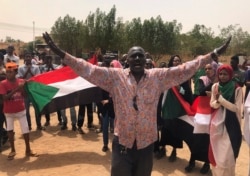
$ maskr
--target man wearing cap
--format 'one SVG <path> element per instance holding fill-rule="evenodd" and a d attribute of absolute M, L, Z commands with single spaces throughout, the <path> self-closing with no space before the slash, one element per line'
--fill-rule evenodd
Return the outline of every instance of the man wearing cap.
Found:
<path fill-rule="evenodd" d="M 22 133 L 24 138 L 26 149 L 26 153 L 25 153 L 27 157 L 34 156 L 39 156 L 31 150 L 29 140 L 29 129 L 26 117 L 26 114 L 24 100 L 24 91 L 23 87 L 25 82 L 25 80 L 16 77 L 18 66 L 16 63 L 12 62 L 7 62 L 5 66 L 6 70 L 6 79 L 2 81 L 1 80 L 0 89 L 0 95 L 2 96 L 3 100 L 3 111 L 6 117 L 7 127 L 7 131 L 10 144 L 11 148 L 11 152 L 9 153 L 8 158 L 10 160 L 14 159 L 16 152 L 14 142 L 14 120 L 16 119 L 19 121 Z"/>
<path fill-rule="evenodd" d="M 4 64 L 6 64 L 8 62 L 15 62 L 18 66 L 19 64 L 19 57 L 14 54 L 14 50 L 15 50 L 14 46 L 10 45 L 9 45 L 7 49 L 7 54 L 4 55 Z"/>
<path fill-rule="evenodd" d="M 153 165 L 153 153 L 154 143 L 157 139 L 157 125 L 156 114 L 158 101 L 161 93 L 174 86 L 178 85 L 191 77 L 199 68 L 204 66 L 208 63 L 212 62 L 215 56 L 224 52 L 228 46 L 231 39 L 230 37 L 225 44 L 213 52 L 198 57 L 194 60 L 184 63 L 176 67 L 170 68 L 145 69 L 146 58 L 144 49 L 139 46 L 135 46 L 129 49 L 127 59 L 128 57 L 129 69 L 114 69 L 95 66 L 87 62 L 82 59 L 76 58 L 57 47 L 47 32 L 43 36 L 46 42 L 54 53 L 58 54 L 62 58 L 64 63 L 71 67 L 76 73 L 92 83 L 109 92 L 113 99 L 115 114 L 115 125 L 113 142 L 112 147 L 111 176 L 150 176 Z"/>

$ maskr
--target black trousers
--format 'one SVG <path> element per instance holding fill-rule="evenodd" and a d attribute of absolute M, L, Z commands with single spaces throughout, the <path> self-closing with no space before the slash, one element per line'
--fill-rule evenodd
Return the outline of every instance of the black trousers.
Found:
<path fill-rule="evenodd" d="M 0 149 L 3 143 L 5 137 L 6 138 L 7 138 L 7 134 L 5 129 L 4 128 L 4 122 L 6 127 L 6 119 L 4 113 L 2 112 L 3 108 L 2 104 L 1 106 L 0 104 Z"/>
<path fill-rule="evenodd" d="M 93 123 L 93 112 L 92 103 L 89 104 L 79 105 L 78 116 L 77 125 L 80 129 L 82 127 L 84 123 L 85 113 L 85 105 L 87 108 L 87 116 L 88 120 L 87 122 L 88 126 L 91 126 Z"/>
<path fill-rule="evenodd" d="M 58 121 L 61 122 L 62 120 L 61 116 L 61 112 L 59 109 L 57 112 Z M 50 114 L 48 113 L 46 114 L 45 115 L 46 121 L 49 122 L 50 122 Z"/>
<path fill-rule="evenodd" d="M 116 136 L 114 136 L 112 146 L 111 176 L 151 176 L 152 169 L 153 165 L 153 153 L 154 145 L 153 143 L 148 146 L 145 148 L 137 150 L 135 141 L 134 146 L 133 145 L 132 149 L 127 149 L 123 146 L 119 144 L 119 138 Z"/>

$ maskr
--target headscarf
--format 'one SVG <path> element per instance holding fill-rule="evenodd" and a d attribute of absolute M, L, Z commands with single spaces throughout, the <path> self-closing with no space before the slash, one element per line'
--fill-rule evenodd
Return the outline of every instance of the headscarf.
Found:
<path fill-rule="evenodd" d="M 216 76 L 217 70 L 219 66 L 215 61 L 212 61 L 211 65 L 214 72 L 214 77 L 212 77 L 213 80 Z"/>
<path fill-rule="evenodd" d="M 235 89 L 236 86 L 234 81 L 232 80 L 233 76 L 233 70 L 231 66 L 229 65 L 223 64 L 225 65 L 220 66 L 217 71 L 217 74 L 219 82 L 219 88 L 218 86 L 219 91 L 226 100 L 230 100 L 234 93 Z M 229 81 L 226 83 L 221 83 L 221 80 L 219 78 L 219 73 L 223 70 L 225 70 L 229 75 Z"/>
<path fill-rule="evenodd" d="M 215 80 L 213 79 L 215 79 L 218 67 L 218 64 L 214 61 L 210 64 L 212 67 L 213 72 L 214 70 L 214 75 L 210 77 L 206 76 L 202 76 L 198 79 L 201 79 L 203 82 L 205 86 L 207 86 Z"/>
<path fill-rule="evenodd" d="M 110 65 L 113 64 L 113 67 L 116 68 L 123 68 L 121 64 L 118 60 L 112 60 L 110 64 Z"/>

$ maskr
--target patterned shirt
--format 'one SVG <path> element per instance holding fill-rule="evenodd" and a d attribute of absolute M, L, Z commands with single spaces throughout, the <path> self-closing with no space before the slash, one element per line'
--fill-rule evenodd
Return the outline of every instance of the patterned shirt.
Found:
<path fill-rule="evenodd" d="M 119 136 L 119 143 L 131 149 L 136 140 L 137 149 L 143 149 L 157 140 L 157 105 L 159 100 L 160 94 L 166 90 L 191 78 L 198 69 L 204 66 L 212 61 L 210 54 L 200 56 L 196 59 L 185 63 L 176 67 L 166 68 L 157 68 L 146 70 L 144 75 L 141 80 L 137 83 L 134 77 L 131 73 L 130 69 L 110 68 L 100 67 L 90 64 L 82 59 L 78 59 L 68 54 L 65 55 L 64 62 L 74 70 L 78 74 L 90 82 L 102 88 L 110 93 L 114 102 L 115 118 L 115 125 L 114 134 Z M 133 105 L 135 95 L 136 97 L 136 103 L 138 108 L 138 112 Z"/>

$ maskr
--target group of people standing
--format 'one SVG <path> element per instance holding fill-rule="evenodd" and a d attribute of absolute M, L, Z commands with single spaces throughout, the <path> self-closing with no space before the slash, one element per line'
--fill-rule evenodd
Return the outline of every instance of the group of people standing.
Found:
<path fill-rule="evenodd" d="M 153 163 L 153 152 L 157 158 L 161 158 L 166 152 L 165 145 L 171 145 L 173 149 L 169 158 L 170 161 L 175 161 L 177 157 L 177 148 L 182 148 L 182 140 L 187 143 L 191 153 L 189 163 L 185 170 L 190 173 L 195 166 L 195 160 L 199 160 L 205 162 L 200 172 L 204 174 L 210 170 L 210 163 L 212 166 L 212 173 L 216 176 L 226 176 L 235 175 L 235 163 L 238 155 L 242 140 L 240 127 L 242 117 L 243 97 L 242 86 L 239 71 L 236 75 L 233 66 L 227 65 L 219 65 L 218 60 L 218 56 L 224 52 L 230 43 L 231 37 L 222 46 L 207 54 L 199 56 L 193 60 L 182 64 L 180 56 L 176 55 L 172 56 L 166 69 L 166 64 L 162 63 L 160 68 L 156 68 L 154 63 L 142 47 L 136 46 L 130 48 L 126 56 L 127 66 L 124 70 L 118 61 L 113 61 L 107 66 L 96 66 L 80 58 L 76 58 L 65 52 L 56 46 L 47 32 L 42 35 L 52 51 L 63 59 L 63 63 L 69 66 L 78 74 L 87 80 L 103 89 L 103 100 L 101 103 L 103 109 L 101 109 L 103 138 L 104 145 L 102 151 L 108 151 L 107 125 L 114 120 L 114 135 L 112 145 L 111 176 L 124 175 L 147 176 L 151 175 Z M 198 92 L 194 98 L 191 87 L 191 79 L 198 71 L 200 75 L 197 81 Z M 9 94 L 0 87 L 0 93 L 10 98 L 14 93 Z M 35 155 L 28 146 L 26 152 L 31 156 Z M 11 130 L 7 126 L 7 131 Z"/>
<path fill-rule="evenodd" d="M 250 71 L 239 68 L 239 59 L 242 54 L 238 54 L 231 57 L 230 64 L 223 64 L 218 62 L 218 57 L 215 58 L 213 62 L 209 63 L 202 67 L 189 79 L 178 85 L 166 90 L 161 94 L 158 105 L 157 114 L 158 129 L 159 129 L 158 139 L 154 145 L 154 152 L 156 160 L 166 156 L 166 145 L 172 146 L 172 150 L 169 156 L 169 161 L 174 162 L 177 157 L 177 149 L 183 148 L 183 140 L 187 144 L 190 150 L 190 157 L 189 162 L 185 169 L 186 172 L 190 172 L 194 169 L 196 160 L 205 162 L 199 172 L 205 174 L 209 172 L 211 163 L 213 175 L 235 175 L 235 163 L 238 156 L 242 140 L 241 125 L 241 120 L 243 117 L 243 110 L 244 98 L 242 87 L 245 86 L 249 89 L 248 83 L 249 79 L 248 75 Z M 182 64 L 181 56 L 177 55 L 170 56 L 169 64 L 161 63 L 159 67 L 164 68 L 164 67 L 171 68 Z M 146 58 L 145 69 L 153 69 L 155 66 L 150 58 Z M 196 91 L 192 92 L 192 83 Z M 246 98 L 249 91 L 246 91 Z M 243 68 L 248 68 L 243 65 Z"/>
<path fill-rule="evenodd" d="M 10 45 L 7 49 L 7 54 L 4 55 L 0 53 L 0 74 L 1 82 L 0 86 L 1 98 L 1 113 L 0 148 L 0 150 L 2 146 L 8 139 L 11 144 L 11 151 L 8 156 L 8 159 L 13 159 L 16 154 L 14 143 L 14 127 L 13 121 L 9 121 L 9 119 L 14 120 L 14 116 L 17 117 L 21 125 L 22 132 L 24 135 L 25 141 L 27 148 L 27 153 L 30 152 L 28 156 L 36 156 L 35 152 L 31 153 L 29 147 L 29 137 L 26 137 L 32 129 L 30 109 L 31 101 L 28 96 L 23 87 L 26 81 L 32 77 L 43 73 L 59 69 L 65 66 L 65 64 L 57 65 L 53 63 L 53 58 L 45 53 L 41 53 L 38 58 L 30 52 L 24 52 L 24 63 L 21 65 L 19 65 L 19 58 L 14 53 L 14 47 Z M 94 130 L 93 119 L 93 104 L 92 103 L 88 104 L 83 104 L 79 105 L 78 119 L 77 117 L 75 107 L 69 107 L 71 118 L 72 130 L 77 131 L 81 134 L 85 133 L 82 128 L 84 123 L 85 115 L 85 108 L 87 108 L 87 128 Z M 42 126 L 41 119 L 42 116 L 39 112 L 35 111 L 35 121 L 37 126 L 36 130 L 45 130 L 45 127 L 50 125 L 50 114 L 45 114 L 46 121 Z M 66 109 L 62 109 L 57 111 L 58 123 L 61 127 L 61 131 L 67 129 L 67 122 Z M 106 130 L 100 130 L 101 132 L 105 132 L 105 144 L 102 151 L 107 151 L 108 149 L 107 144 L 108 134 L 106 134 Z M 9 117 L 7 113 L 15 113 L 13 117 Z M 117 64 L 110 63 L 114 67 L 118 67 Z M 22 110 L 22 114 L 16 114 L 19 110 Z M 9 86 L 5 86 L 5 81 L 6 83 Z M 28 129 L 25 128 L 28 124 Z M 114 115 L 111 117 L 114 118 Z M 6 130 L 4 127 L 5 124 Z"/>
<path fill-rule="evenodd" d="M 146 54 L 142 47 L 136 46 L 129 49 L 127 56 L 128 69 L 108 69 L 94 66 L 82 60 L 76 58 L 65 52 L 55 45 L 48 33 L 44 33 L 43 36 L 46 42 L 54 52 L 60 56 L 66 64 L 70 66 L 78 74 L 92 83 L 102 88 L 110 93 L 114 104 L 115 118 L 115 126 L 112 147 L 111 176 L 122 175 L 140 175 L 147 176 L 151 175 L 153 160 L 154 144 L 158 137 L 157 129 L 157 105 L 159 105 L 159 99 L 162 93 L 177 86 L 172 95 L 178 95 L 174 92 L 185 92 L 179 85 L 193 76 L 197 70 L 205 67 L 205 65 L 210 63 L 226 50 L 231 39 L 230 37 L 225 44 L 204 56 L 199 56 L 193 60 L 174 67 L 166 68 L 145 69 L 147 61 Z M 217 108 L 223 110 L 222 106 L 224 106 L 222 98 L 221 91 L 216 91 L 220 93 L 213 92 L 216 98 Z M 216 163 L 216 168 L 227 170 L 225 175 L 234 175 L 233 172 L 228 172 L 228 167 L 232 168 L 232 164 L 226 168 Z M 231 79 L 225 79 L 223 75 L 221 79 L 222 84 L 226 84 L 227 82 L 231 82 Z M 213 168 L 214 174 L 218 173 Z"/>
<path fill-rule="evenodd" d="M 171 145 L 173 148 L 168 161 L 175 161 L 177 152 L 176 151 L 177 148 L 182 148 L 182 141 L 186 142 L 190 150 L 191 156 L 188 164 L 185 168 L 186 172 L 191 172 L 195 166 L 195 160 L 204 162 L 203 166 L 200 171 L 202 174 L 206 174 L 210 169 L 211 163 L 213 175 L 235 175 L 235 163 L 238 156 L 242 140 L 241 125 L 241 120 L 243 116 L 243 111 L 244 98 L 242 88 L 246 83 L 247 76 L 243 70 L 239 69 L 239 54 L 231 57 L 230 65 L 218 63 L 217 59 L 201 68 L 193 75 L 194 86 L 196 91 L 192 96 L 190 83 L 191 79 L 164 92 L 162 100 L 160 100 L 161 115 L 162 119 L 161 137 L 156 148 L 156 159 L 165 156 L 165 145 Z M 168 67 L 172 67 L 174 63 L 181 64 L 180 56 L 176 55 L 171 57 Z M 181 108 L 177 105 L 181 104 Z"/>

